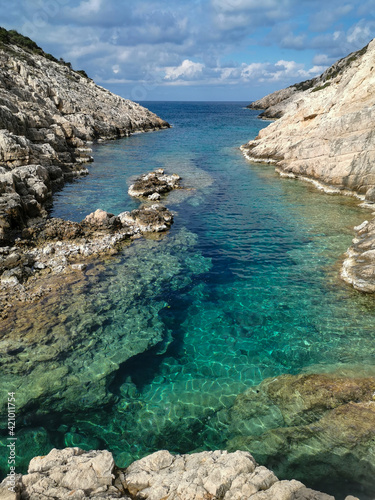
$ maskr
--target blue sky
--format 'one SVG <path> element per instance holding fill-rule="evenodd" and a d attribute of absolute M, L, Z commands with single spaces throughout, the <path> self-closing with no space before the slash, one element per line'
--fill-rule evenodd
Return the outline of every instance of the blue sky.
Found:
<path fill-rule="evenodd" d="M 84 69 L 99 84 L 125 97 L 135 100 L 253 100 L 273 91 L 317 75 L 336 60 L 366 45 L 375 35 L 375 0 L 352 1 L 338 0 L 88 0 L 16 0 L 12 2 L 0 0 L 0 25 L 8 29 L 15 29 L 32 38 L 47 51 L 72 63 L 75 69 Z"/>

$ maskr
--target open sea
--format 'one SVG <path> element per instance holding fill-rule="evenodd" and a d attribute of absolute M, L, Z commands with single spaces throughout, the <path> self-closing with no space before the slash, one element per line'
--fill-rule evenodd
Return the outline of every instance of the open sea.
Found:
<path fill-rule="evenodd" d="M 20 447 L 19 472 L 23 472 L 30 457 L 47 452 L 53 447 L 109 448 L 119 466 L 126 466 L 134 460 L 159 449 L 185 453 L 200 450 L 225 448 L 232 434 L 229 427 L 217 425 L 217 413 L 232 405 L 237 395 L 266 378 L 288 373 L 321 372 L 373 365 L 375 351 L 375 297 L 358 293 L 339 279 L 340 265 L 354 235 L 353 229 L 370 215 L 353 198 L 323 194 L 307 183 L 278 177 L 272 166 L 250 164 L 238 149 L 269 123 L 258 119 L 258 112 L 244 108 L 248 102 L 147 102 L 142 104 L 172 124 L 170 129 L 93 145 L 94 163 L 89 166 L 90 175 L 66 185 L 55 197 L 51 215 L 77 221 L 100 207 L 115 214 L 138 207 L 140 202 L 129 197 L 128 186 L 135 177 L 158 168 L 181 175 L 185 189 L 172 192 L 162 202 L 174 212 L 175 221 L 170 232 L 161 239 L 139 239 L 117 255 L 89 268 L 84 282 L 42 304 L 44 321 L 24 324 L 21 311 L 14 327 L 21 332 L 37 329 L 41 338 L 50 335 L 42 351 L 38 340 L 28 342 L 26 350 L 30 365 L 26 372 L 15 364 L 6 380 L 16 380 L 19 399 L 24 391 L 35 391 L 34 402 L 25 406 L 18 425 Z M 338 500 L 355 491 L 343 482 L 338 469 L 337 476 L 315 485 L 308 479 L 306 484 L 337 495 Z M 54 379 L 65 386 L 59 393 L 49 387 Z M 290 476 L 305 481 L 303 471 L 290 470 Z"/>

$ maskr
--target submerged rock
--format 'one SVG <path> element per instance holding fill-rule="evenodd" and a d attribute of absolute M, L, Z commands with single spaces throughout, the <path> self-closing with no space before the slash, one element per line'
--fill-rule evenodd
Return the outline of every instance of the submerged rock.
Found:
<path fill-rule="evenodd" d="M 169 175 L 165 174 L 163 169 L 158 169 L 153 172 L 143 175 L 135 181 L 135 183 L 130 186 L 128 192 L 130 196 L 137 197 L 147 197 L 151 200 L 156 200 L 160 199 L 160 195 L 168 192 L 174 189 L 180 188 L 180 183 L 181 177 L 176 174 Z"/>
<path fill-rule="evenodd" d="M 121 245 L 127 242 L 146 234 L 163 232 L 169 229 L 173 222 L 173 214 L 165 207 L 158 204 L 150 206 L 146 205 L 130 212 L 125 212 L 116 216 L 100 209 L 90 214 L 80 223 L 54 218 L 44 221 L 23 230 L 22 234 L 23 239 L 16 242 L 15 247 L 5 247 L 0 254 L 0 289 L 1 315 L 6 316 L 8 311 L 15 299 L 26 301 L 40 298 L 40 294 L 34 296 L 35 284 L 33 279 L 47 273 L 58 275 L 65 273 L 67 269 L 82 271 L 87 267 L 88 262 L 96 258 L 117 253 L 121 249 Z M 44 292 L 50 292 L 46 286 Z"/>
<path fill-rule="evenodd" d="M 139 354 L 153 349 L 153 356 L 163 353 L 172 340 L 171 332 L 162 317 L 168 305 L 161 297 L 172 296 L 192 283 L 195 276 L 209 269 L 210 260 L 202 257 L 195 247 L 198 237 L 185 230 L 180 230 L 157 242 L 153 238 L 140 240 L 104 264 L 88 265 L 84 271 L 71 271 L 68 264 L 64 273 L 56 274 L 45 269 L 38 272 L 41 278 L 33 280 L 35 295 L 34 301 L 19 303 L 20 297 L 13 296 L 13 308 L 9 310 L 9 316 L 0 323 L 0 354 L 2 375 L 0 385 L 4 399 L 10 386 L 17 394 L 18 433 L 23 429 L 34 428 L 44 421 L 48 432 L 57 439 L 74 444 L 87 442 L 87 437 L 98 440 L 101 446 L 108 447 L 119 444 L 127 451 L 127 443 L 136 431 L 132 411 L 114 414 L 119 397 L 112 384 L 124 363 Z M 49 253 L 52 247 L 58 252 L 63 243 L 50 241 L 46 247 Z M 61 423 L 54 420 L 55 415 L 69 426 L 58 430 Z M 20 468 L 26 465 L 22 455 L 16 459 Z M 4 471 L 8 468 L 4 457 L 0 461 L 0 468 Z M 6 438 L 4 419 L 1 434 Z M 111 433 L 102 431 L 111 425 Z M 129 397 L 126 402 L 131 405 L 133 401 Z M 77 428 L 71 425 L 77 420 Z M 39 292 L 41 299 L 36 301 Z M 51 258 L 56 254 L 48 253 Z"/>
<path fill-rule="evenodd" d="M 225 451 L 203 452 L 190 455 L 172 455 L 167 451 L 159 451 L 135 462 L 124 470 L 116 468 L 111 454 L 107 451 L 93 451 L 85 452 L 78 448 L 68 448 L 61 450 L 52 450 L 46 457 L 36 457 L 30 461 L 28 475 L 16 476 L 14 497 L 9 496 L 8 481 L 4 480 L 0 485 L 0 497 L 16 500 L 29 498 L 33 500 L 56 499 L 73 499 L 77 500 L 86 498 L 164 500 L 242 500 L 250 498 L 254 500 L 334 500 L 334 497 L 306 488 L 300 481 L 279 481 L 273 472 L 257 464 L 250 453 L 239 451 L 229 453 Z"/>
<path fill-rule="evenodd" d="M 375 436 L 375 377 L 357 378 L 338 376 L 331 374 L 313 374 L 311 375 L 284 375 L 263 381 L 260 385 L 250 389 L 238 397 L 235 403 L 228 412 L 221 415 L 221 420 L 227 419 L 229 439 L 227 443 L 229 450 L 243 449 L 251 451 L 258 461 L 273 468 L 277 474 L 286 477 L 302 478 L 314 485 L 326 483 L 328 477 L 332 483 L 348 482 L 361 487 L 366 491 L 373 491 L 375 472 L 375 453 L 373 447 Z"/>

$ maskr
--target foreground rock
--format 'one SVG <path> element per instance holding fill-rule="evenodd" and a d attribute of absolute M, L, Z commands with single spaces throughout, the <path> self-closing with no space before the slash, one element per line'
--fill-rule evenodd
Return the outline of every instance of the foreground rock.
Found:
<path fill-rule="evenodd" d="M 325 72 L 320 79 L 319 84 L 302 91 L 290 90 L 284 94 L 290 97 L 281 100 L 281 94 L 274 96 L 274 101 L 268 96 L 269 103 L 273 102 L 282 107 L 281 118 L 261 131 L 257 138 L 242 147 L 245 156 L 251 161 L 273 163 L 281 175 L 303 179 L 314 183 L 326 191 L 332 193 L 355 194 L 370 203 L 375 202 L 375 137 L 374 130 L 375 108 L 375 75 L 373 68 L 375 61 L 375 39 L 366 48 L 345 58 L 343 65 L 338 63 Z M 350 252 L 350 258 L 355 262 L 356 272 L 347 270 L 343 274 L 358 290 L 373 291 L 373 274 L 368 263 L 373 260 L 369 252 L 363 257 L 365 246 L 357 245 Z M 368 230 L 369 238 L 374 238 L 373 226 L 369 225 Z"/>
<path fill-rule="evenodd" d="M 45 54 L 34 44 L 33 51 L 26 49 L 33 44 L 28 38 L 22 47 L 15 45 L 10 37 L 9 42 L 0 45 L 0 244 L 9 244 L 23 227 L 46 215 L 45 205 L 51 198 L 53 190 L 60 187 L 74 176 L 88 174 L 85 163 L 92 161 L 91 150 L 87 143 L 127 136 L 136 131 L 146 131 L 169 127 L 167 123 L 143 107 L 113 94 L 97 85 L 82 72 L 75 72 L 66 64 L 60 64 L 51 56 Z M 22 39 L 19 34 L 17 40 Z"/>
<path fill-rule="evenodd" d="M 22 239 L 15 242 L 14 246 L 0 248 L 0 291 L 1 317 L 5 317 L 14 300 L 29 301 L 41 297 L 41 289 L 35 290 L 35 281 L 46 275 L 52 274 L 61 276 L 68 269 L 79 271 L 84 271 L 88 263 L 103 256 L 117 253 L 124 241 L 140 237 L 152 233 L 159 233 L 169 229 L 173 221 L 173 217 L 170 211 L 160 204 L 154 204 L 150 206 L 144 206 L 131 212 L 124 212 L 116 216 L 99 209 L 86 217 L 83 221 L 79 223 L 53 218 L 24 229 L 22 233 Z M 50 292 L 46 286 L 44 293 Z"/>
<path fill-rule="evenodd" d="M 228 453 L 224 451 L 205 452 L 189 455 L 172 455 L 167 451 L 159 451 L 134 463 L 124 470 L 116 468 L 111 454 L 107 451 L 95 451 L 85 452 L 77 448 L 67 448 L 63 450 L 52 450 L 46 457 L 37 457 L 31 460 L 27 475 L 16 477 L 14 493 L 9 491 L 8 481 L 4 480 L 0 487 L 1 498 L 12 500 L 27 499 L 34 500 L 98 498 L 113 499 L 118 498 L 160 500 L 242 500 L 250 498 L 254 500 L 334 500 L 334 497 L 307 488 L 298 481 L 279 481 L 272 471 L 257 465 L 250 453 L 239 451 Z"/>
<path fill-rule="evenodd" d="M 151 200 L 156 200 L 160 199 L 161 195 L 180 187 L 180 176 L 176 174 L 168 175 L 165 174 L 163 169 L 158 169 L 153 172 L 143 175 L 135 181 L 135 183 L 130 186 L 128 192 L 130 196 L 147 198 Z"/>

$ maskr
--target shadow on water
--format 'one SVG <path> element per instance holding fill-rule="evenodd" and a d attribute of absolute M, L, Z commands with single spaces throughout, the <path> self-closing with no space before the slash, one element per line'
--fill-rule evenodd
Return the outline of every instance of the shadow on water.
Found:
<path fill-rule="evenodd" d="M 186 320 L 187 312 L 190 301 L 187 289 L 184 293 L 180 295 L 172 294 L 163 298 L 168 301 L 168 306 L 160 311 L 159 316 L 167 331 L 171 332 L 171 340 L 165 348 L 163 342 L 144 352 L 132 357 L 120 366 L 114 378 L 109 386 L 109 391 L 120 397 L 120 386 L 130 378 L 135 385 L 139 393 L 142 393 L 145 386 L 150 385 L 155 378 L 159 374 L 161 365 L 169 358 L 175 359 L 179 364 L 183 364 L 186 354 L 184 350 L 184 333 L 180 325 Z"/>

